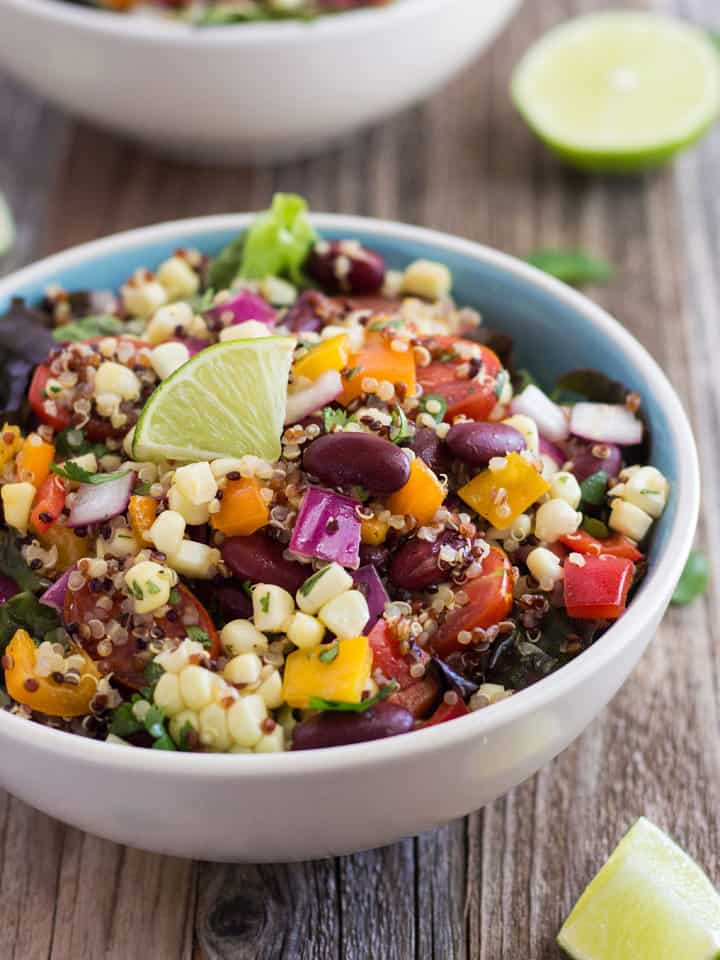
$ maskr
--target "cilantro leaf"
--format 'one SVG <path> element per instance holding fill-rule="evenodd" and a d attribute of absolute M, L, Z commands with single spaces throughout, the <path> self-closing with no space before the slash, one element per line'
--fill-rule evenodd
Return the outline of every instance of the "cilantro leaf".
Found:
<path fill-rule="evenodd" d="M 187 636 L 192 640 L 202 644 L 205 648 L 210 648 L 212 644 L 206 631 L 197 625 L 190 625 L 186 627 Z"/>
<path fill-rule="evenodd" d="M 700 550 L 694 550 L 690 553 L 685 567 L 670 602 L 674 605 L 688 605 L 705 593 L 710 579 L 710 566 L 706 555 Z"/>
<path fill-rule="evenodd" d="M 98 485 L 123 478 L 129 474 L 130 470 L 119 470 L 112 473 L 91 473 L 78 465 L 70 461 L 66 461 L 63 465 L 53 464 L 50 469 L 65 480 L 86 484 Z"/>
<path fill-rule="evenodd" d="M 117 317 L 111 314 L 105 314 L 94 316 L 87 316 L 52 330 L 52 337 L 59 342 L 80 342 L 94 337 L 120 334 L 124 328 L 124 323 Z"/>
<path fill-rule="evenodd" d="M 0 530 L 0 573 L 11 578 L 24 592 L 37 593 L 43 586 L 41 579 L 28 567 L 17 544 L 14 534 L 9 530 Z"/>
<path fill-rule="evenodd" d="M 310 697 L 308 703 L 309 708 L 314 710 L 327 711 L 350 712 L 361 713 L 367 711 L 378 703 L 392 695 L 399 688 L 397 682 L 393 681 L 380 689 L 374 696 L 356 703 L 341 701 L 336 701 L 314 696 Z"/>
<path fill-rule="evenodd" d="M 583 502 L 596 506 L 600 506 L 604 503 L 609 477 L 605 471 L 599 470 L 588 477 L 580 483 L 581 498 Z"/>

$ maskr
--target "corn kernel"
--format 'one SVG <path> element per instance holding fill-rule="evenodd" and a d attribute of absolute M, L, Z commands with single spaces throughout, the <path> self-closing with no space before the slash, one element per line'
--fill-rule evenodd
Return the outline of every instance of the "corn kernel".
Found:
<path fill-rule="evenodd" d="M 167 510 L 159 514 L 149 530 L 150 538 L 156 549 L 169 556 L 179 550 L 184 536 L 186 525 L 184 518 L 177 511 Z"/>
<path fill-rule="evenodd" d="M 452 285 L 452 276 L 449 269 L 442 263 L 426 260 L 417 260 L 409 265 L 403 273 L 402 284 L 402 294 L 417 296 L 429 300 L 434 301 L 445 298 L 449 295 Z"/>
<path fill-rule="evenodd" d="M 637 542 L 642 541 L 647 534 L 653 522 L 652 517 L 636 505 L 625 501 L 619 498 L 614 498 L 608 523 L 611 529 L 628 537 Z"/>
<path fill-rule="evenodd" d="M 319 611 L 318 618 L 331 632 L 341 639 L 347 639 L 359 636 L 362 632 L 369 619 L 369 609 L 364 595 L 359 590 L 349 590 L 326 603 Z"/>
<path fill-rule="evenodd" d="M 97 369 L 94 384 L 95 397 L 105 394 L 112 394 L 124 400 L 135 400 L 140 396 L 141 386 L 139 379 L 134 372 L 122 364 L 112 361 L 103 361 Z"/>
<path fill-rule="evenodd" d="M 156 281 L 136 282 L 123 286 L 121 292 L 124 309 L 133 316 L 144 318 L 150 316 L 167 302 L 167 296 L 164 287 Z"/>
<path fill-rule="evenodd" d="M 550 590 L 562 577 L 562 566 L 560 560 L 552 551 L 542 547 L 538 547 L 529 552 L 526 563 L 531 574 L 540 585 L 541 589 Z"/>
<path fill-rule="evenodd" d="M 263 737 L 262 723 L 268 717 L 266 705 L 262 697 L 256 693 L 239 698 L 227 711 L 227 722 L 230 735 L 234 742 L 242 747 L 253 748 Z"/>
<path fill-rule="evenodd" d="M 623 500 L 634 505 L 653 518 L 658 518 L 664 510 L 667 500 L 669 488 L 668 481 L 660 471 L 651 466 L 645 466 L 633 472 L 624 485 L 620 495 Z"/>
<path fill-rule="evenodd" d="M 186 259 L 174 255 L 162 263 L 156 273 L 156 279 L 165 290 L 168 300 L 178 300 L 194 296 L 199 290 L 200 280 L 198 275 L 192 268 Z"/>
<path fill-rule="evenodd" d="M 539 540 L 549 543 L 553 543 L 565 535 L 575 533 L 582 519 L 582 515 L 572 508 L 564 499 L 554 498 L 541 505 L 537 511 L 535 519 L 535 535 Z"/>
<path fill-rule="evenodd" d="M 206 652 L 201 643 L 191 640 L 187 638 L 180 643 L 178 647 L 170 651 L 165 651 L 155 657 L 155 661 L 168 673 L 178 673 L 188 665 L 190 656 L 202 655 Z"/>
<path fill-rule="evenodd" d="M 569 504 L 572 509 L 577 510 L 579 506 L 582 496 L 580 486 L 576 478 L 573 474 L 566 471 L 558 471 L 552 475 L 549 482 L 550 486 L 549 493 L 552 498 L 558 498 L 563 500 Z"/>
<path fill-rule="evenodd" d="M 195 505 L 201 505 L 209 503 L 215 496 L 219 487 L 208 462 L 204 462 L 193 463 L 180 467 L 175 471 L 174 484 L 185 498 Z"/>
<path fill-rule="evenodd" d="M 189 540 L 183 539 L 178 549 L 168 556 L 167 564 L 182 575 L 187 577 L 199 579 L 211 579 L 215 574 L 221 558 L 220 551 L 205 544 Z"/>
<path fill-rule="evenodd" d="M 202 745 L 211 750 L 221 752 L 227 751 L 232 744 L 228 727 L 227 712 L 223 707 L 215 703 L 211 703 L 199 711 L 198 718 L 198 728 L 199 738 Z"/>
<path fill-rule="evenodd" d="M 179 675 L 180 694 L 186 706 L 192 710 L 199 711 L 213 701 L 214 697 L 215 686 L 212 672 L 196 664 L 190 664 L 181 671 Z"/>
<path fill-rule="evenodd" d="M 167 378 L 189 360 L 190 354 L 185 345 L 174 341 L 160 343 L 151 351 L 150 358 L 151 366 L 161 381 Z"/>
<path fill-rule="evenodd" d="M 282 686 L 282 678 L 279 670 L 274 670 L 261 684 L 256 691 L 263 699 L 268 709 L 276 709 L 283 705 Z"/>
<path fill-rule="evenodd" d="M 125 582 L 134 601 L 135 612 L 140 614 L 149 613 L 168 603 L 171 588 L 176 583 L 177 578 L 171 569 L 153 561 L 147 560 L 133 565 L 125 574 Z"/>
<path fill-rule="evenodd" d="M 119 558 L 134 556 L 139 552 L 140 546 L 137 541 L 131 528 L 125 526 L 114 528 L 109 541 L 98 540 L 98 553 Z"/>
<path fill-rule="evenodd" d="M 193 318 L 193 311 L 187 303 L 176 303 L 160 307 L 155 313 L 145 329 L 145 337 L 151 345 L 156 345 L 171 339 L 179 332 L 184 333 L 191 325 Z"/>
<path fill-rule="evenodd" d="M 285 750 L 284 733 L 283 727 L 277 724 L 272 732 L 263 736 L 254 747 L 254 753 L 268 753 L 281 752 Z"/>
<path fill-rule="evenodd" d="M 233 657 L 248 653 L 256 653 L 262 655 L 267 651 L 268 643 L 266 636 L 262 633 L 248 620 L 236 619 L 225 624 L 220 633 L 220 641 L 224 652 Z"/>
<path fill-rule="evenodd" d="M 262 668 L 262 663 L 259 657 L 253 652 L 248 652 L 233 657 L 226 665 L 223 672 L 223 678 L 229 683 L 235 685 L 252 685 L 258 683 Z"/>
<path fill-rule="evenodd" d="M 288 639 L 299 648 L 306 649 L 316 646 L 322 642 L 325 632 L 325 627 L 319 620 L 308 614 L 298 611 L 293 616 L 286 630 Z"/>
<path fill-rule="evenodd" d="M 168 493 L 168 502 L 170 509 L 179 513 L 184 519 L 188 525 L 200 525 L 208 522 L 209 518 L 209 514 L 208 503 L 200 504 L 194 504 L 183 494 L 177 486 L 172 485 Z"/>
<path fill-rule="evenodd" d="M 191 710 L 186 709 L 170 718 L 168 725 L 170 734 L 175 743 L 179 744 L 188 725 L 197 732 L 199 728 L 199 719 L 197 713 Z"/>
<path fill-rule="evenodd" d="M 351 589 L 353 585 L 352 577 L 338 564 L 333 562 L 317 571 L 304 582 L 296 593 L 297 604 L 301 611 L 308 614 L 314 614 L 326 603 L 338 595 Z"/>
<path fill-rule="evenodd" d="M 264 632 L 280 632 L 285 630 L 295 611 L 295 604 L 292 596 L 282 588 L 273 584 L 257 584 L 252 590 L 253 612 L 253 617 L 256 628 Z"/>
<path fill-rule="evenodd" d="M 175 673 L 165 672 L 161 676 L 156 685 L 153 694 L 153 699 L 156 705 L 163 709 L 168 717 L 173 717 L 181 712 L 185 707 L 185 703 L 180 692 L 180 686 L 178 677 Z"/>
<path fill-rule="evenodd" d="M 505 424 L 510 426 L 520 432 L 524 437 L 527 449 L 535 456 L 539 456 L 539 434 L 537 424 L 531 417 L 520 414 L 516 414 L 502 421 Z"/>

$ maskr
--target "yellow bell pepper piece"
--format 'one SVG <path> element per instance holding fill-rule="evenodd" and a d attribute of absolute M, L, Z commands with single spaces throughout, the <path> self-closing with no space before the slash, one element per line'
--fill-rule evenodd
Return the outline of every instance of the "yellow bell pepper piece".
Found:
<path fill-rule="evenodd" d="M 0 433 L 0 468 L 13 459 L 22 447 L 23 439 L 19 428 L 14 425 L 10 425 L 5 422 Z"/>
<path fill-rule="evenodd" d="M 498 470 L 487 469 L 475 477 L 458 491 L 459 496 L 475 511 L 497 528 L 504 529 L 511 525 L 517 517 L 549 490 L 549 485 L 534 465 L 519 453 L 510 453 L 504 458 L 505 466 Z"/>
<path fill-rule="evenodd" d="M 329 370 L 339 371 L 347 367 L 350 354 L 349 343 L 349 337 L 345 334 L 341 334 L 321 342 L 316 346 L 311 347 L 309 351 L 294 364 L 293 372 L 295 376 L 315 380 L 323 373 Z"/>
<path fill-rule="evenodd" d="M 56 571 L 63 572 L 77 563 L 81 558 L 94 556 L 94 546 L 88 537 L 78 537 L 72 528 L 54 524 L 47 530 L 37 536 L 40 542 L 46 549 L 56 545 L 58 552 L 58 559 L 56 565 Z"/>
<path fill-rule="evenodd" d="M 318 697 L 329 700 L 357 703 L 361 700 L 362 692 L 370 677 L 372 665 L 372 653 L 367 636 L 360 636 L 293 652 L 286 658 L 282 692 L 284 701 L 292 707 L 307 708 L 311 697 Z"/>
<path fill-rule="evenodd" d="M 376 515 L 369 519 L 363 519 L 361 523 L 361 542 L 368 545 L 381 545 L 385 540 L 388 532 L 389 526 L 388 522 L 381 520 Z"/>
<path fill-rule="evenodd" d="M 394 515 L 409 515 L 414 517 L 418 525 L 428 524 L 444 501 L 446 493 L 445 489 L 435 474 L 420 458 L 416 457 L 412 462 L 408 481 L 404 486 L 390 497 L 388 501 L 388 507 Z"/>
<path fill-rule="evenodd" d="M 416 364 L 413 350 L 395 351 L 381 333 L 372 332 L 367 335 L 365 343 L 362 349 L 350 357 L 347 370 L 343 379 L 344 390 L 338 399 L 339 403 L 346 406 L 363 393 L 362 383 L 367 378 L 374 379 L 379 382 L 384 380 L 394 384 L 404 384 L 408 396 L 413 394 L 416 384 Z"/>

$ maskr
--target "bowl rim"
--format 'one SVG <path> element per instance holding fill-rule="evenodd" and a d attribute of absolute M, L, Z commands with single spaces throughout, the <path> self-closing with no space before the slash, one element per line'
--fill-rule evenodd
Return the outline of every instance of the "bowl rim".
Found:
<path fill-rule="evenodd" d="M 0 709 L 0 735 L 28 748 L 44 749 L 69 759 L 131 771 L 147 769 L 171 777 L 301 777 L 326 770 L 330 762 L 336 770 L 392 765 L 441 749 L 450 749 L 464 739 L 482 737 L 500 727 L 507 726 L 559 699 L 603 669 L 617 655 L 630 646 L 643 628 L 655 617 L 681 574 L 694 537 L 700 502 L 700 477 L 697 453 L 691 427 L 679 399 L 665 375 L 646 349 L 602 308 L 577 291 L 517 258 L 476 242 L 431 229 L 368 217 L 318 213 L 310 217 L 316 228 L 368 233 L 381 238 L 432 245 L 440 258 L 445 251 L 488 265 L 542 290 L 582 315 L 589 324 L 599 329 L 636 366 L 667 419 L 673 447 L 677 452 L 677 509 L 664 551 L 647 575 L 642 594 L 634 600 L 622 618 L 582 655 L 537 683 L 506 700 L 448 723 L 414 731 L 409 735 L 332 748 L 274 754 L 202 754 L 141 750 L 87 739 L 36 724 Z M 139 253 L 147 243 L 171 240 L 180 233 L 202 235 L 220 231 L 241 231 L 254 218 L 254 213 L 225 214 L 172 221 L 119 233 L 74 247 L 45 258 L 0 279 L 0 299 L 11 296 L 16 287 L 61 276 L 63 271 L 85 261 L 137 248 Z"/>
<path fill-rule="evenodd" d="M 2 0 L 17 10 L 55 24 L 71 26 L 91 34 L 101 34 L 171 45 L 219 47 L 232 46 L 245 42 L 249 45 L 271 45 L 280 41 L 302 41 L 310 39 L 341 40 L 348 34 L 357 34 L 360 28 L 368 32 L 383 25 L 389 28 L 400 27 L 410 19 L 422 15 L 428 15 L 443 8 L 447 0 L 397 0 L 388 6 L 350 10 L 337 15 L 321 16 L 312 21 L 286 20 L 199 27 L 158 17 L 134 17 L 92 7 L 67 3 L 62 0 Z M 519 0 L 507 0 L 509 6 Z"/>

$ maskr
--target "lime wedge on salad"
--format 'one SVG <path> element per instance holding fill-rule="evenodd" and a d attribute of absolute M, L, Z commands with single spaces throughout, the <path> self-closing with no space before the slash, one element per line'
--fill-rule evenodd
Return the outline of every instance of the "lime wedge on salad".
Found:
<path fill-rule="evenodd" d="M 718 960 L 720 956 L 720 897 L 698 865 L 663 832 L 644 818 L 640 818 L 622 840 L 605 865 L 587 887 L 560 932 L 557 943 L 575 960 Z"/>
<path fill-rule="evenodd" d="M 137 459 L 152 460 L 167 459 L 190 461 L 251 454 L 272 462 L 279 457 L 286 405 L 288 377 L 296 340 L 288 337 L 264 337 L 255 339 L 240 339 L 218 344 L 202 350 L 177 370 L 155 390 L 146 403 L 136 427 L 133 444 L 133 454 Z"/>
<path fill-rule="evenodd" d="M 551 29 L 524 54 L 513 74 L 511 91 L 516 106 L 533 131 L 559 156 L 579 168 L 601 172 L 627 172 L 656 166 L 700 137 L 720 113 L 720 56 L 708 33 L 685 22 L 653 12 L 611 10 L 578 17 Z"/>

